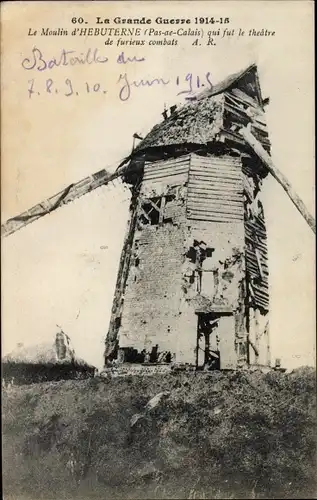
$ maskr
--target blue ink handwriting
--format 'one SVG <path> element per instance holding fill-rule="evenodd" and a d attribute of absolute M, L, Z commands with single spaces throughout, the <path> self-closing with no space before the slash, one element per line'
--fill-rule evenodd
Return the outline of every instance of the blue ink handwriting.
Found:
<path fill-rule="evenodd" d="M 109 61 L 108 57 L 100 55 L 98 47 L 94 49 L 89 48 L 84 52 L 79 53 L 73 50 L 68 50 L 62 49 L 57 57 L 50 58 L 46 58 L 40 49 L 33 46 L 32 53 L 29 57 L 25 57 L 22 61 L 22 67 L 26 70 L 35 70 L 40 71 L 51 70 L 56 67 L 81 65 L 102 64 L 106 63 Z M 117 64 L 123 64 L 144 62 L 145 58 L 143 57 L 139 58 L 135 56 L 129 57 L 124 54 L 122 51 L 118 56 L 116 60 Z"/>
<path fill-rule="evenodd" d="M 99 55 L 99 48 L 93 49 L 89 48 L 83 53 L 76 53 L 76 51 L 62 49 L 59 55 L 50 59 L 45 59 L 43 54 L 39 48 L 35 47 L 32 50 L 32 54 L 29 58 L 27 57 L 22 60 L 22 67 L 26 70 L 34 70 L 41 71 L 50 70 L 56 67 L 65 66 L 100 64 L 107 63 L 109 58 Z"/>
<path fill-rule="evenodd" d="M 121 101 L 127 101 L 131 95 L 131 91 L 132 87 L 150 87 L 155 84 L 162 85 L 167 85 L 171 82 L 168 80 L 164 80 L 163 78 L 145 79 L 141 79 L 137 81 L 135 80 L 130 83 L 128 78 L 127 73 L 124 73 L 119 76 L 117 83 L 123 81 L 123 85 L 121 87 L 119 91 L 119 97 Z"/>
<path fill-rule="evenodd" d="M 178 91 L 176 95 L 183 95 L 186 100 L 196 99 L 195 92 L 203 87 L 212 89 L 212 84 L 210 78 L 210 71 L 203 77 L 189 73 L 182 77 L 179 76 L 167 79 L 162 77 L 148 78 L 142 78 L 135 80 L 129 79 L 128 73 L 120 73 L 119 77 L 116 82 L 118 86 L 118 96 L 121 101 L 125 102 L 131 99 L 134 90 L 141 90 L 145 88 L 150 88 L 154 86 L 159 86 L 164 87 L 168 85 L 176 85 Z M 45 83 L 41 82 L 36 82 L 35 78 L 28 80 L 28 94 L 29 98 L 38 95 L 48 94 L 53 95 L 59 94 L 67 97 L 91 94 L 91 95 L 102 94 L 108 94 L 107 86 L 100 82 L 87 82 L 73 80 L 69 78 L 57 80 L 50 78 L 46 79 Z"/>

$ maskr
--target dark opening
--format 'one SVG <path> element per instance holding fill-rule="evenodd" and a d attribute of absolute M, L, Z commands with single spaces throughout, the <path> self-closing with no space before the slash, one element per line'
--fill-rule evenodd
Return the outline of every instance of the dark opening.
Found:
<path fill-rule="evenodd" d="M 148 218 L 142 215 L 144 224 L 145 223 L 148 223 L 152 225 L 157 225 L 159 222 L 159 212 L 152 207 L 152 205 L 148 203 L 144 203 L 143 206 L 144 211 L 147 213 Z"/>
<path fill-rule="evenodd" d="M 193 245 L 194 246 L 189 247 L 188 252 L 187 250 L 186 256 L 190 261 L 200 267 L 205 259 L 208 257 L 211 257 L 215 249 L 210 247 L 207 247 L 206 243 L 204 241 L 200 241 L 194 240 Z"/>
<path fill-rule="evenodd" d="M 209 370 L 220 370 L 220 352 L 218 348 L 219 347 L 215 348 L 215 341 L 218 345 L 217 339 L 213 339 L 213 347 L 211 347 L 211 339 L 214 334 L 215 336 L 215 331 L 218 326 L 219 317 L 212 313 L 202 314 L 198 315 L 197 343 L 196 368 L 199 368 L 199 350 L 202 350 L 204 353 L 204 357 L 203 368 Z"/>
<path fill-rule="evenodd" d="M 145 349 L 139 352 L 138 350 L 132 347 L 120 347 L 121 354 L 120 358 L 121 362 L 132 363 L 158 364 L 163 363 L 171 363 L 172 359 L 172 355 L 170 351 L 159 351 L 159 345 L 154 345 L 149 352 Z"/>

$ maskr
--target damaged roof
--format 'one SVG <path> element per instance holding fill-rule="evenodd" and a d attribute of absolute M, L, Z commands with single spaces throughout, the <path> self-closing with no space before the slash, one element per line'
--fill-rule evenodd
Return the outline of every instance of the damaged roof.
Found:
<path fill-rule="evenodd" d="M 246 77 L 244 83 L 247 88 L 249 94 L 256 99 L 262 107 L 263 102 L 258 76 L 256 64 L 253 64 L 235 73 L 230 75 L 226 78 L 211 88 L 203 91 L 197 97 L 198 100 L 203 99 L 209 97 L 215 96 L 226 91 L 235 86 L 242 78 Z"/>
<path fill-rule="evenodd" d="M 135 149 L 136 152 L 150 148 L 164 146 L 184 144 L 206 144 L 214 140 L 221 130 L 223 125 L 223 102 L 221 94 L 235 87 L 243 88 L 243 90 L 254 102 L 254 104 L 262 108 L 263 102 L 258 77 L 256 64 L 252 64 L 245 69 L 231 75 L 210 89 L 204 91 L 175 111 L 170 114 L 170 116 L 160 123 L 154 126 L 147 136 L 141 141 Z"/>

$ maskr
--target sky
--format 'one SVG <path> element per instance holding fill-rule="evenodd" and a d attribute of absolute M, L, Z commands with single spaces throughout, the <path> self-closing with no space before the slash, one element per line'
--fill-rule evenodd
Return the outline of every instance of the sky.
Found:
<path fill-rule="evenodd" d="M 257 63 L 263 96 L 271 98 L 266 110 L 274 164 L 286 175 L 310 212 L 314 213 L 313 24 L 311 2 L 195 2 L 195 10 L 190 2 L 149 2 L 131 5 L 122 2 L 64 3 L 61 10 L 59 3 L 8 2 L 2 10 L 3 27 L 2 88 L 2 221 L 14 216 L 59 191 L 67 185 L 103 168 L 113 171 L 132 148 L 132 135 L 136 132 L 143 137 L 161 119 L 164 106 L 185 102 L 174 84 L 133 90 L 128 101 L 120 101 L 118 79 L 123 69 L 115 62 L 120 50 L 115 47 L 104 47 L 102 38 L 84 38 L 27 36 L 29 28 L 52 27 L 74 28 L 69 19 L 79 13 L 89 20 L 98 15 L 129 17 L 163 15 L 167 17 L 221 16 L 230 15 L 232 29 L 267 28 L 276 32 L 274 37 L 223 38 L 215 47 L 193 47 L 191 37 L 183 37 L 177 47 L 151 47 L 126 49 L 126 55 L 146 59 L 141 63 L 129 63 L 124 69 L 131 80 L 152 77 L 183 80 L 188 71 L 203 78 L 208 71 L 214 83 L 254 62 Z M 77 355 L 98 367 L 102 367 L 103 342 L 108 328 L 119 260 L 128 218 L 129 190 L 119 181 L 115 181 L 46 216 L 2 241 L 2 354 L 13 350 L 19 341 L 27 345 L 54 340 L 58 323 L 71 338 Z M 279 184 L 268 175 L 263 187 L 264 208 L 267 221 L 271 300 L 270 323 L 272 359 L 281 358 L 283 365 L 289 368 L 315 364 L 315 236 Z M 49 73 L 23 70 L 20 61 L 31 56 L 34 45 L 49 57 L 58 56 L 63 48 L 80 52 L 92 48 L 109 57 L 107 65 L 76 66 L 55 68 Z M 44 90 L 48 77 L 59 90 L 68 78 L 80 93 L 67 98 L 63 94 L 49 94 Z M 85 92 L 86 81 L 91 86 L 98 81 L 108 92 L 94 94 Z M 31 79 L 40 93 L 27 97 Z"/>

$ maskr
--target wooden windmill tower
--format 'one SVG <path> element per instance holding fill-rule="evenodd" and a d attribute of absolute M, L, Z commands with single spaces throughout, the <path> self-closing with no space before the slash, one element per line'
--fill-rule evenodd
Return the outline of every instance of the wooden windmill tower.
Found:
<path fill-rule="evenodd" d="M 9 221 L 3 227 L 3 234 L 7 235 L 68 202 L 118 177 L 131 187 L 130 218 L 122 251 L 105 350 L 105 363 L 115 359 L 120 363 L 155 364 L 186 363 L 198 367 L 233 369 L 253 365 L 270 365 L 270 348 L 268 322 L 269 309 L 267 243 L 265 220 L 261 198 L 261 184 L 269 171 L 276 177 L 311 226 L 314 222 L 281 173 L 272 165 L 264 109 L 266 103 L 261 94 L 256 66 L 252 65 L 192 99 L 179 109 L 174 106 L 163 114 L 164 118 L 138 145 L 111 176 L 104 170 L 67 188 L 54 197 Z"/>

